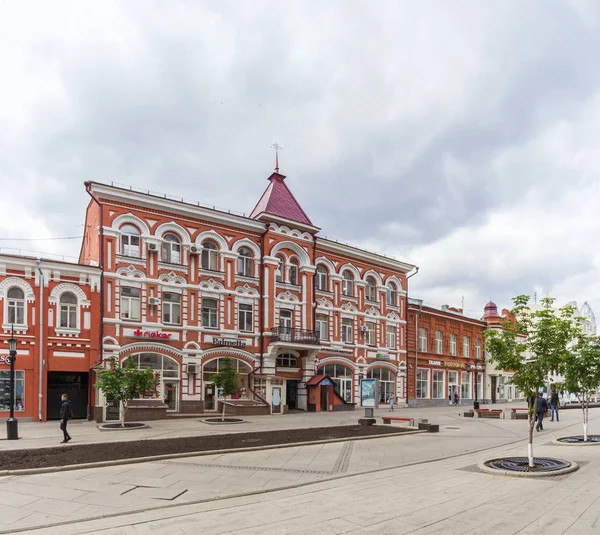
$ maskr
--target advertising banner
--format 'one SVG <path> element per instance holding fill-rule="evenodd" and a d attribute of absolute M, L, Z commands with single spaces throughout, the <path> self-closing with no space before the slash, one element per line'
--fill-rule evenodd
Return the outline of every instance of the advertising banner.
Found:
<path fill-rule="evenodd" d="M 378 408 L 379 393 L 378 390 L 378 379 L 361 379 L 360 384 L 360 403 L 361 407 L 368 408 Z"/>

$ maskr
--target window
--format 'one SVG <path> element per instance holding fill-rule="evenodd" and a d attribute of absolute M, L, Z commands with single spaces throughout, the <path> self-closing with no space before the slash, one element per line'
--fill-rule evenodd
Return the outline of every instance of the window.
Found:
<path fill-rule="evenodd" d="M 342 289 L 342 294 L 346 296 L 353 296 L 354 294 L 353 290 L 354 286 L 354 279 L 352 273 L 348 271 L 343 272 Z"/>
<path fill-rule="evenodd" d="M 322 291 L 328 291 L 327 276 L 327 272 L 325 268 L 319 265 L 316 272 L 316 286 L 317 290 Z"/>
<path fill-rule="evenodd" d="M 292 259 L 290 263 L 289 270 L 289 283 L 294 285 L 298 285 L 299 284 L 298 280 L 298 272 L 299 268 L 297 259 Z"/>
<path fill-rule="evenodd" d="M 417 369 L 417 373 L 416 377 L 417 381 L 416 388 L 416 398 L 423 399 L 429 398 L 429 369 Z"/>
<path fill-rule="evenodd" d="M 386 295 L 387 305 L 393 306 L 397 306 L 398 301 L 397 298 L 397 291 L 396 286 L 392 283 L 388 283 L 386 287 L 387 291 Z"/>
<path fill-rule="evenodd" d="M 367 283 L 366 290 L 366 299 L 371 301 L 375 301 L 376 299 L 376 287 L 375 282 L 373 278 L 369 277 L 366 282 Z"/>
<path fill-rule="evenodd" d="M 212 328 L 218 328 L 218 299 L 202 298 L 202 323 L 203 327 Z"/>
<path fill-rule="evenodd" d="M 396 345 L 397 334 L 397 330 L 395 326 L 389 326 L 389 324 L 386 328 L 387 342 L 387 347 L 391 349 L 395 349 Z"/>
<path fill-rule="evenodd" d="M 10 324 L 25 325 L 25 298 L 23 290 L 18 287 L 12 287 L 7 291 L 8 313 L 8 323 Z"/>
<path fill-rule="evenodd" d="M 181 296 L 175 293 L 165 292 L 163 294 L 163 322 L 170 324 L 181 324 Z"/>
<path fill-rule="evenodd" d="M 419 341 L 420 351 L 423 352 L 427 352 L 427 329 L 423 328 L 419 328 Z"/>
<path fill-rule="evenodd" d="M 163 236 L 162 253 L 162 261 L 168 263 L 181 264 L 181 244 L 178 236 L 172 233 L 168 233 Z"/>
<path fill-rule="evenodd" d="M 443 336 L 442 331 L 437 330 L 439 331 L 436 331 L 436 353 L 438 354 L 442 354 L 443 350 Z"/>
<path fill-rule="evenodd" d="M 6 412 L 10 412 L 10 373 L 7 369 L 0 371 L 0 411 Z M 15 371 L 15 387 L 14 410 L 18 412 L 24 412 L 24 403 L 25 371 Z"/>
<path fill-rule="evenodd" d="M 478 361 L 481 357 L 481 341 L 482 340 L 478 339 L 476 341 L 476 358 Z"/>
<path fill-rule="evenodd" d="M 353 343 L 352 323 L 352 319 L 342 319 L 342 341 L 345 342 L 349 343 Z"/>
<path fill-rule="evenodd" d="M 240 303 L 238 313 L 238 327 L 240 331 L 247 332 L 253 332 L 253 306 L 250 304 L 246 304 Z"/>
<path fill-rule="evenodd" d="M 60 319 L 59 326 L 62 328 L 66 328 L 77 329 L 77 297 L 71 292 L 64 292 L 60 297 Z"/>
<path fill-rule="evenodd" d="M 202 269 L 207 270 L 214 271 L 218 271 L 218 248 L 213 242 L 209 241 L 203 244 L 202 252 L 201 257 L 201 265 Z"/>
<path fill-rule="evenodd" d="M 432 375 L 432 397 L 435 399 L 441 399 L 445 398 L 444 379 L 445 374 L 443 370 L 433 370 Z"/>
<path fill-rule="evenodd" d="M 328 315 L 318 314 L 316 317 L 316 329 L 320 340 L 328 340 Z"/>
<path fill-rule="evenodd" d="M 136 320 L 140 319 L 140 288 L 121 287 L 120 296 L 120 314 L 122 319 Z"/>
<path fill-rule="evenodd" d="M 327 375 L 334 381 L 338 394 L 347 402 L 352 402 L 352 373 L 351 369 L 339 364 L 328 364 L 318 369 L 318 373 L 322 375 Z"/>
<path fill-rule="evenodd" d="M 276 367 L 298 368 L 297 357 L 291 354 L 282 354 L 277 356 L 276 361 Z"/>
<path fill-rule="evenodd" d="M 469 358 L 470 354 L 470 339 L 468 336 L 464 336 L 463 341 L 463 357 L 465 358 Z"/>
<path fill-rule="evenodd" d="M 461 372 L 461 399 L 471 399 L 471 374 L 467 372 Z"/>
<path fill-rule="evenodd" d="M 253 272 L 253 261 L 252 254 L 250 250 L 246 248 L 240 248 L 239 255 L 237 261 L 237 273 L 242 276 L 251 277 Z"/>
<path fill-rule="evenodd" d="M 379 390 L 380 392 L 379 403 L 388 403 L 391 396 L 395 399 L 395 376 L 392 371 L 384 368 L 373 368 L 367 372 L 367 378 L 379 380 Z"/>
<path fill-rule="evenodd" d="M 281 256 L 277 256 L 278 262 L 276 269 L 275 276 L 276 282 L 284 282 L 285 263 L 285 259 Z"/>
<path fill-rule="evenodd" d="M 139 257 L 140 255 L 140 232 L 134 225 L 124 225 L 121 229 L 121 253 L 126 256 Z"/>
<path fill-rule="evenodd" d="M 455 334 L 451 334 L 450 341 L 450 353 L 452 356 L 456 356 L 457 346 L 457 335 Z"/>
<path fill-rule="evenodd" d="M 368 345 L 375 345 L 376 341 L 375 340 L 375 323 L 371 322 L 366 322 L 365 324 L 366 328 L 365 337 L 365 343 Z"/>
<path fill-rule="evenodd" d="M 286 329 L 291 329 L 292 327 L 292 312 L 288 310 L 281 310 L 280 313 L 279 319 L 279 323 L 280 327 L 282 327 Z"/>

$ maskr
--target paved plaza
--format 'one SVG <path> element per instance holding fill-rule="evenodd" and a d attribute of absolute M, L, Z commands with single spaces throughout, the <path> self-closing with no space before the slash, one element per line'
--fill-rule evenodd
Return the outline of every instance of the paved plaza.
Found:
<path fill-rule="evenodd" d="M 462 408 L 447 407 L 428 409 L 403 409 L 400 414 L 427 418 L 440 425 L 440 434 L 419 434 L 265 450 L 200 456 L 44 474 L 0 477 L 0 533 L 65 534 L 96 533 L 107 534 L 225 534 L 382 533 L 455 534 L 598 533 L 600 529 L 600 447 L 553 446 L 552 439 L 581 432 L 581 410 L 562 411 L 560 423 L 547 422 L 545 431 L 536 435 L 535 454 L 566 458 L 578 462 L 582 468 L 573 474 L 541 479 L 523 479 L 482 474 L 475 468 L 478 462 L 499 455 L 525 455 L 526 422 L 519 420 L 482 420 L 461 417 Z M 248 418 L 249 423 L 225 428 L 208 426 L 195 420 L 153 422 L 149 430 L 117 433 L 101 432 L 89 422 L 73 425 L 73 436 L 80 442 L 108 442 L 120 439 L 159 438 L 200 434 L 356 423 L 358 413 L 305 414 Z M 22 425 L 20 447 L 38 447 L 56 444 L 56 423 Z M 590 432 L 600 431 L 600 410 L 591 411 Z M 6 449 L 15 443 L 0 442 L 0 447 Z"/>

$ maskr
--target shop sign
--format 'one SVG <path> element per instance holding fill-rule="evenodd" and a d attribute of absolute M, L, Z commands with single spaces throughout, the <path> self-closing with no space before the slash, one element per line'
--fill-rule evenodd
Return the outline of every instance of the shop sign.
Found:
<path fill-rule="evenodd" d="M 379 397 L 378 386 L 378 379 L 360 379 L 360 403 L 361 407 L 370 408 L 378 408 L 378 401 Z"/>
<path fill-rule="evenodd" d="M 325 378 L 320 383 L 320 385 L 325 386 L 334 386 L 334 385 L 329 379 Z"/>
<path fill-rule="evenodd" d="M 430 360 L 428 361 L 429 365 L 440 366 L 442 366 L 442 362 L 440 361 Z"/>
<path fill-rule="evenodd" d="M 218 346 L 233 347 L 246 347 L 246 340 L 242 339 L 232 339 L 213 337 L 212 342 L 213 344 Z"/>
<path fill-rule="evenodd" d="M 463 363 L 453 362 L 444 362 L 444 364 L 446 367 L 453 368 L 465 368 L 465 366 Z"/>
<path fill-rule="evenodd" d="M 133 336 L 144 337 L 157 338 L 166 339 L 170 339 L 173 335 L 170 333 L 166 333 L 158 331 L 142 331 L 141 329 L 137 329 L 133 331 Z"/>
<path fill-rule="evenodd" d="M 322 351 L 340 354 L 347 355 L 353 355 L 355 351 L 346 349 L 334 347 L 322 347 L 321 350 Z"/>
<path fill-rule="evenodd" d="M 376 356 L 377 359 L 384 360 L 390 360 L 390 355 L 386 353 L 377 353 Z"/>
<path fill-rule="evenodd" d="M 10 364 L 9 360 L 9 356 L 7 354 L 6 356 L 2 355 L 1 357 L 0 355 L 0 364 L 4 364 L 8 365 Z"/>

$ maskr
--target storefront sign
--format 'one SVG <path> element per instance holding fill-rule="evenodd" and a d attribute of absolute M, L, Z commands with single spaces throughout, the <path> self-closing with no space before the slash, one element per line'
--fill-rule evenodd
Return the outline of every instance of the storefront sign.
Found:
<path fill-rule="evenodd" d="M 429 359 L 428 364 L 434 366 L 443 366 L 447 368 L 465 368 L 465 364 L 459 362 L 447 361 L 441 362 L 443 361 L 430 360 Z"/>
<path fill-rule="evenodd" d="M 142 331 L 141 329 L 137 329 L 133 331 L 133 336 L 155 338 L 170 339 L 173 335 L 170 333 L 165 333 L 158 331 Z"/>
<path fill-rule="evenodd" d="M 8 365 L 10 364 L 9 357 L 8 355 L 4 356 L 5 355 L 1 356 L 0 357 L 0 364 L 4 364 Z"/>
<path fill-rule="evenodd" d="M 442 365 L 441 361 L 430 360 L 428 361 L 429 365 L 439 366 L 443 366 Z"/>
<path fill-rule="evenodd" d="M 321 351 L 328 352 L 345 355 L 353 355 L 355 351 L 346 349 L 334 347 L 323 347 L 322 346 Z"/>
<path fill-rule="evenodd" d="M 377 353 L 376 356 L 377 359 L 384 360 L 390 360 L 390 355 L 386 353 Z"/>
<path fill-rule="evenodd" d="M 242 339 L 232 339 L 213 337 L 212 342 L 213 344 L 218 346 L 235 347 L 246 347 L 246 340 Z"/>

